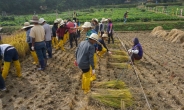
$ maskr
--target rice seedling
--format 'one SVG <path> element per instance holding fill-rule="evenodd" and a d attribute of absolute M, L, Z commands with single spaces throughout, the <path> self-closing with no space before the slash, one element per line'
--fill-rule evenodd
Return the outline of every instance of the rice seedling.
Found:
<path fill-rule="evenodd" d="M 127 63 L 108 63 L 108 65 L 110 68 L 114 68 L 125 69 L 126 68 L 127 69 L 131 68 L 131 65 Z"/>
<path fill-rule="evenodd" d="M 129 56 L 115 55 L 110 55 L 109 58 L 110 59 L 114 60 L 112 61 L 121 62 L 125 62 L 129 61 Z"/>
<path fill-rule="evenodd" d="M 112 80 L 113 81 L 104 82 L 100 82 L 95 84 L 94 87 L 100 88 L 104 88 L 117 89 L 125 89 L 127 87 L 124 82 L 120 81 Z"/>

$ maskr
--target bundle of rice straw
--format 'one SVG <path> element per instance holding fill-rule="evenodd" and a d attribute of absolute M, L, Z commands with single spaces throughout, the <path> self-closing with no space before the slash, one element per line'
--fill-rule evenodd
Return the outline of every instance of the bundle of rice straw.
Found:
<path fill-rule="evenodd" d="M 129 56 L 125 55 L 127 56 L 117 55 L 112 55 L 108 58 L 111 59 L 112 59 L 119 62 L 125 62 L 129 61 Z"/>
<path fill-rule="evenodd" d="M 108 66 L 112 68 L 126 69 L 130 69 L 131 67 L 131 65 L 127 63 L 108 63 Z"/>
<path fill-rule="evenodd" d="M 183 31 L 179 31 L 177 36 L 172 40 L 172 42 L 177 43 L 183 43 L 184 41 L 184 32 Z"/>
<path fill-rule="evenodd" d="M 126 51 L 120 50 L 111 50 L 112 54 L 119 55 L 128 55 Z"/>
<path fill-rule="evenodd" d="M 121 101 L 124 101 L 125 107 L 127 107 L 131 106 L 133 102 L 132 100 L 132 96 L 129 90 L 130 89 L 127 89 L 125 84 L 123 83 L 125 82 L 119 81 L 112 81 L 108 82 L 101 82 L 101 84 L 99 83 L 97 87 L 102 88 L 102 89 L 98 89 L 96 92 L 92 93 L 92 94 L 90 98 L 90 104 L 95 104 L 100 105 L 98 104 L 110 107 L 117 108 L 117 109 L 121 108 Z M 110 89 L 104 89 L 105 88 L 112 88 Z"/>
<path fill-rule="evenodd" d="M 166 36 L 166 40 L 168 40 L 173 41 L 171 40 L 175 38 L 176 35 L 177 37 L 178 29 L 172 29 L 169 33 L 167 37 Z"/>

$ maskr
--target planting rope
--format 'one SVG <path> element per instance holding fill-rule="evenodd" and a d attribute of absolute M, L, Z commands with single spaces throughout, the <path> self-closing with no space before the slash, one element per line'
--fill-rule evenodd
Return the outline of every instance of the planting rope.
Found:
<path fill-rule="evenodd" d="M 143 93 L 146 100 L 146 102 L 149 108 L 149 110 L 151 110 L 151 107 L 148 101 L 147 97 L 145 93 L 142 85 L 139 77 L 135 69 L 135 65 L 134 67 L 133 63 L 131 59 L 131 56 L 129 56 L 130 59 L 132 64 L 133 70 L 135 74 L 136 75 L 138 80 Z M 118 36 L 117 37 L 119 41 L 120 41 L 122 46 L 123 46 L 125 50 L 128 54 L 129 55 L 128 51 L 124 44 Z"/>

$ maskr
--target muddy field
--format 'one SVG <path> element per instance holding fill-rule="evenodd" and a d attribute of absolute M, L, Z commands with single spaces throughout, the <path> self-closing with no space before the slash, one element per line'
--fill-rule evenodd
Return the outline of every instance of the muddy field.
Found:
<path fill-rule="evenodd" d="M 103 58 L 99 58 L 98 66 L 96 70 L 97 76 L 97 80 L 92 83 L 92 88 L 89 94 L 85 95 L 81 89 L 81 70 L 74 66 L 73 61 L 75 60 L 74 55 L 75 48 L 68 50 L 67 48 L 65 52 L 59 50 L 57 51 L 53 50 L 53 58 L 48 60 L 48 66 L 46 70 L 40 72 L 36 71 L 36 66 L 33 65 L 31 55 L 21 61 L 23 77 L 22 79 L 17 78 L 14 71 L 12 66 L 8 76 L 6 80 L 7 90 L 6 92 L 0 92 L 0 109 L 7 110 L 114 110 L 113 108 L 102 106 L 101 104 L 91 103 L 88 97 L 97 90 L 93 86 L 96 82 L 115 80 L 115 79 L 124 81 L 128 86 L 133 96 L 133 100 L 134 102 L 132 106 L 127 108 L 127 110 L 149 110 L 148 106 L 136 76 L 132 69 L 127 69 L 109 68 L 108 63 L 113 60 L 109 60 L 109 56 L 107 55 Z M 131 42 L 134 37 L 138 37 L 143 47 L 144 52 L 144 56 L 142 60 L 135 65 L 135 69 L 141 81 L 141 83 L 148 99 L 148 101 L 152 110 L 184 110 L 184 74 L 184 56 L 183 58 L 184 53 L 183 49 L 179 44 L 175 43 L 171 43 L 167 41 L 162 38 L 153 37 L 149 36 L 150 32 L 127 32 L 123 33 L 115 33 L 114 38 L 115 36 L 116 43 L 107 45 L 110 50 L 124 50 L 117 38 L 118 35 L 127 47 L 131 47 Z M 81 38 L 80 41 L 84 39 L 85 38 Z M 68 47 L 68 44 L 64 46 Z"/>

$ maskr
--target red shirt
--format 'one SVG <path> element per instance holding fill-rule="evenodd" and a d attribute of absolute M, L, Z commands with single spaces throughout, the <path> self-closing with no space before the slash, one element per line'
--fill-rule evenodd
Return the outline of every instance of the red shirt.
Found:
<path fill-rule="evenodd" d="M 65 26 L 63 27 L 59 27 L 56 32 L 58 36 L 59 37 L 63 37 L 65 33 L 68 28 Z"/>

